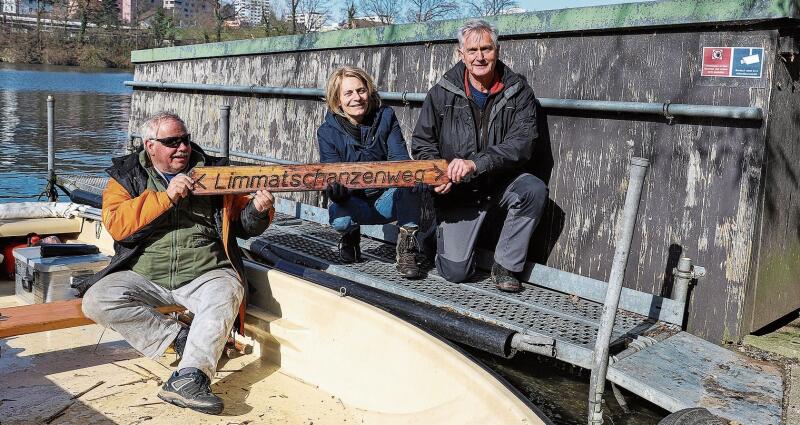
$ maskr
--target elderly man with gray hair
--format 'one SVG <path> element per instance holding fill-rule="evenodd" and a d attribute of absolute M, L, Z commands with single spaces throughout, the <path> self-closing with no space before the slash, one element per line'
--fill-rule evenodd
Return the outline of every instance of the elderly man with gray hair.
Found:
<path fill-rule="evenodd" d="M 414 159 L 445 159 L 450 162 L 446 173 L 452 181 L 434 188 L 438 228 L 436 266 L 440 275 L 451 282 L 461 282 L 470 278 L 475 269 L 474 245 L 487 213 L 494 208 L 506 209 L 507 213 L 495 251 L 491 277 L 496 287 L 502 291 L 517 292 L 523 288 L 515 274 L 523 270 L 531 237 L 540 219 L 548 194 L 547 186 L 538 178 L 522 170 L 531 158 L 537 133 L 536 107 L 534 93 L 523 76 L 515 73 L 499 59 L 498 34 L 496 28 L 482 20 L 469 20 L 458 31 L 460 61 L 446 73 L 428 93 L 413 133 L 411 148 Z"/>
<path fill-rule="evenodd" d="M 186 174 L 195 166 L 227 165 L 227 159 L 208 156 L 193 142 L 184 122 L 173 113 L 160 113 L 147 120 L 142 129 L 143 148 L 136 152 L 113 160 L 113 165 L 107 171 L 111 178 L 103 194 L 102 217 L 104 225 L 115 241 L 115 253 L 109 265 L 79 289 L 84 297 L 82 308 L 87 317 L 118 332 L 138 351 L 150 357 L 160 357 L 171 344 L 181 357 L 177 369 L 161 389 L 158 396 L 167 402 L 209 414 L 219 414 L 223 409 L 223 400 L 210 390 L 210 381 L 238 314 L 241 332 L 243 326 L 246 286 L 242 255 L 235 238 L 257 236 L 264 232 L 274 216 L 273 195 L 266 191 L 259 191 L 255 195 L 193 196 L 194 181 Z M 158 312 L 155 307 L 173 304 L 182 305 L 194 315 L 190 327 Z"/>

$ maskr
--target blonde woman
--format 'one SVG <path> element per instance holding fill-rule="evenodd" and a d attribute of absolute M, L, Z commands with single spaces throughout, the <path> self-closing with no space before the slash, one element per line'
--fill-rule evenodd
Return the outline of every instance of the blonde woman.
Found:
<path fill-rule="evenodd" d="M 382 106 L 372 77 L 361 69 L 347 66 L 336 70 L 329 78 L 326 90 L 326 99 L 329 110 L 317 133 L 321 163 L 348 162 L 410 160 L 399 123 L 391 107 Z M 396 220 L 400 230 L 397 246 L 397 269 L 403 277 L 413 279 L 421 276 L 415 260 L 416 234 L 420 215 L 419 192 L 404 188 L 351 190 L 336 182 L 326 188 L 325 192 L 330 200 L 329 217 L 331 226 L 343 235 L 340 244 L 340 260 L 344 263 L 351 263 L 360 260 L 360 224 L 385 224 Z"/>

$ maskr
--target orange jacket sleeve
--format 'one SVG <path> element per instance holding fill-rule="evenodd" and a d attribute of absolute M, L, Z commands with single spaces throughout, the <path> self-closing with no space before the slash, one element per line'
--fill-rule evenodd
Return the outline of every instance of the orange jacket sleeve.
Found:
<path fill-rule="evenodd" d="M 111 178 L 103 193 L 102 218 L 105 227 L 114 240 L 121 241 L 129 237 L 157 218 L 173 206 L 165 192 L 157 192 L 150 190 L 145 190 L 140 196 L 133 198 L 115 179 Z"/>

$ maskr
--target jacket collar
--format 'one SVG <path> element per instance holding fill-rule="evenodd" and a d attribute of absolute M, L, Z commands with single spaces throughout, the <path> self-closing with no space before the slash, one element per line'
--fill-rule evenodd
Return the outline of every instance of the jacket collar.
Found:
<path fill-rule="evenodd" d="M 495 72 L 491 87 L 488 94 L 491 96 L 496 94 L 503 90 L 504 86 L 501 80 L 499 73 Z M 464 81 L 465 93 L 467 97 L 471 97 L 471 86 L 468 73 L 465 68 L 464 77 Z"/>
<path fill-rule="evenodd" d="M 459 61 L 448 71 L 443 76 L 437 84 L 443 88 L 455 94 L 467 98 L 468 94 L 465 89 L 465 85 L 466 67 L 463 61 Z M 515 73 L 500 60 L 498 60 L 496 66 L 496 74 L 500 77 L 498 82 L 502 85 L 497 90 L 505 96 L 508 97 L 507 91 L 513 86 L 521 81 L 523 77 Z M 517 90 L 514 90 L 512 94 L 515 94 Z M 495 94 L 494 89 L 491 94 Z"/>
<path fill-rule="evenodd" d="M 333 112 L 327 110 L 325 117 L 324 122 L 328 124 L 335 129 L 344 135 L 351 137 L 352 136 L 337 120 Z M 372 124 L 371 129 L 376 128 L 379 124 L 384 110 L 388 106 L 380 105 L 377 110 L 373 112 L 374 116 Z M 357 142 L 359 143 L 362 141 L 358 140 Z"/>

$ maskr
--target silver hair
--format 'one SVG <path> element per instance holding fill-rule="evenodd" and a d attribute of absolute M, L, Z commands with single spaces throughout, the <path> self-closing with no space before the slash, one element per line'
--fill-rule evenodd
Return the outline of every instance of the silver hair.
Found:
<path fill-rule="evenodd" d="M 187 129 L 186 124 L 180 117 L 173 113 L 167 112 L 159 112 L 146 120 L 141 127 L 141 132 L 142 142 L 149 140 L 156 139 L 158 136 L 157 132 L 161 124 L 166 121 L 173 120 L 181 124 L 185 132 Z"/>
<path fill-rule="evenodd" d="M 477 19 L 471 19 L 464 23 L 464 25 L 458 30 L 457 35 L 460 49 L 463 49 L 465 40 L 469 34 L 477 31 L 490 33 L 493 46 L 498 47 L 498 33 L 497 28 L 485 20 Z"/>

